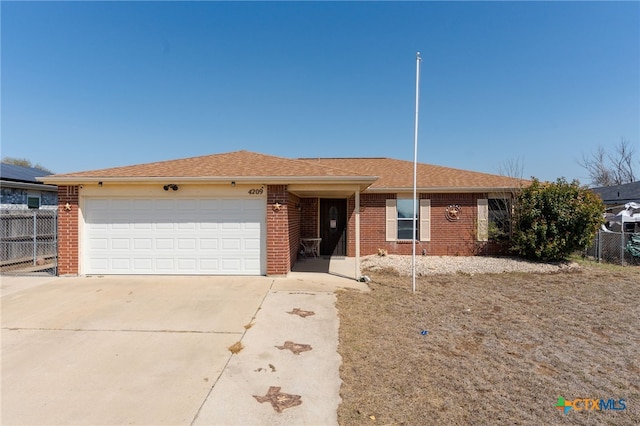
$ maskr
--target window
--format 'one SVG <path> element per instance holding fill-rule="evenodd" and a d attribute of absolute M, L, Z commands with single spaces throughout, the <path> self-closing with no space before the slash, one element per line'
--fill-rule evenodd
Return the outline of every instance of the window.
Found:
<path fill-rule="evenodd" d="M 505 199 L 488 199 L 488 216 L 489 226 L 488 231 L 490 240 L 499 241 L 507 240 L 509 238 L 511 231 L 511 213 L 509 200 Z"/>
<path fill-rule="evenodd" d="M 40 198 L 38 197 L 32 196 L 28 196 L 27 201 L 27 205 L 29 209 L 39 209 L 40 207 Z"/>
<path fill-rule="evenodd" d="M 396 209 L 397 211 L 397 240 L 411 240 L 412 236 L 414 223 L 413 212 L 414 207 L 412 199 L 397 199 Z M 417 210 L 416 212 L 416 233 L 414 236 L 417 240 L 418 236 L 419 225 L 417 222 Z"/>
<path fill-rule="evenodd" d="M 386 199 L 386 241 L 411 240 L 413 231 L 413 200 L 410 198 L 400 198 L 396 199 Z M 430 209 L 431 205 L 429 199 L 421 199 L 418 206 L 417 213 L 416 233 L 415 238 L 421 241 L 430 241 Z"/>
<path fill-rule="evenodd" d="M 478 199 L 478 241 L 503 241 L 509 239 L 511 232 L 511 204 L 508 199 L 498 198 L 490 198 L 488 199 Z"/>

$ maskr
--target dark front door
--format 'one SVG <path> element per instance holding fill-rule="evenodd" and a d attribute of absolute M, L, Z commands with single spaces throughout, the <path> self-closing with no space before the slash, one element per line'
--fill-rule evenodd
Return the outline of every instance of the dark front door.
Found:
<path fill-rule="evenodd" d="M 320 199 L 320 237 L 322 238 L 320 246 L 320 254 L 325 255 L 346 256 L 346 233 L 347 211 L 347 199 Z"/>

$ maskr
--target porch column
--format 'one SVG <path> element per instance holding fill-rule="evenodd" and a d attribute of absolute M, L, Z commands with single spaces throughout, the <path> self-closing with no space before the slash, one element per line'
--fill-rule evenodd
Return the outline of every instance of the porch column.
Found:
<path fill-rule="evenodd" d="M 285 275 L 291 270 L 291 249 L 289 219 L 289 209 L 287 185 L 267 185 L 267 211 L 266 224 L 267 242 L 266 247 L 267 251 L 266 255 L 267 259 L 266 272 L 266 276 L 281 275 Z M 298 247 L 295 247 L 296 253 Z"/>
<path fill-rule="evenodd" d="M 68 275 L 79 275 L 79 269 L 79 186 L 75 185 L 63 186 L 58 186 L 57 238 L 58 246 L 57 271 L 57 275 L 61 276 Z"/>
<path fill-rule="evenodd" d="M 358 279 L 360 278 L 360 198 L 359 187 L 356 187 L 355 194 L 355 278 Z"/>

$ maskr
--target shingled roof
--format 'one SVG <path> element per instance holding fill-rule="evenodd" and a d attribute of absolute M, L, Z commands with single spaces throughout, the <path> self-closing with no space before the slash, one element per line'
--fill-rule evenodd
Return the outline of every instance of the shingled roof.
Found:
<path fill-rule="evenodd" d="M 176 179 L 214 181 L 228 179 L 240 181 L 247 180 L 259 180 L 264 183 L 277 182 L 289 183 L 346 181 L 359 183 L 369 191 L 400 190 L 413 187 L 413 162 L 386 158 L 309 158 L 289 159 L 241 150 L 233 152 L 120 167 L 48 176 L 42 179 L 48 183 L 65 183 L 100 180 L 137 181 L 172 178 Z M 425 164 L 418 164 L 418 188 L 422 190 L 452 190 L 461 191 L 512 188 L 519 185 L 519 181 L 507 177 Z"/>
<path fill-rule="evenodd" d="M 314 178 L 332 180 L 331 178 L 345 178 L 351 180 L 375 180 L 373 176 L 362 176 L 359 172 L 337 169 L 328 165 L 322 165 L 241 150 L 233 152 L 165 161 L 136 165 L 54 175 L 46 177 L 47 181 L 56 182 L 89 179 L 124 179 L 139 180 L 151 178 L 177 178 L 230 179 L 255 178 L 267 181 L 280 178 L 303 178 L 309 180 Z"/>
<path fill-rule="evenodd" d="M 417 189 L 434 191 L 449 190 L 470 190 L 505 189 L 514 188 L 525 185 L 528 181 L 502 176 L 427 164 L 419 163 L 417 167 Z M 343 169 L 348 169 L 366 175 L 374 175 L 380 177 L 369 187 L 368 191 L 397 190 L 413 187 L 413 162 L 386 158 L 319 158 L 317 159 L 303 159 L 303 160 L 327 166 Z"/>
<path fill-rule="evenodd" d="M 595 193 L 599 194 L 603 201 L 607 205 L 615 205 L 619 204 L 622 205 L 629 202 L 640 202 L 640 181 L 608 187 L 600 187 L 590 189 Z"/>

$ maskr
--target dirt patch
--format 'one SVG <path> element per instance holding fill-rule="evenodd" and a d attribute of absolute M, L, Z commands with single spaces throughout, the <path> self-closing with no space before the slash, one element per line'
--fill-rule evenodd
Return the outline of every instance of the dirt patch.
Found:
<path fill-rule="evenodd" d="M 417 293 L 411 293 L 411 279 L 388 272 L 369 272 L 371 293 L 339 292 L 337 304 L 340 318 L 341 390 L 342 403 L 338 410 L 339 424 L 407 424 L 572 424 L 589 425 L 612 424 L 640 424 L 640 328 L 640 268 L 603 269 L 598 267 L 582 267 L 571 271 L 549 274 L 514 273 L 473 275 L 465 274 L 437 275 L 417 278 Z M 626 410 L 571 410 L 566 414 L 555 407 L 560 396 L 569 401 L 579 398 L 614 400 L 625 400 Z"/>
<path fill-rule="evenodd" d="M 244 347 L 241 342 L 237 342 L 227 348 L 233 354 L 237 354 L 243 350 L 244 348 Z"/>

